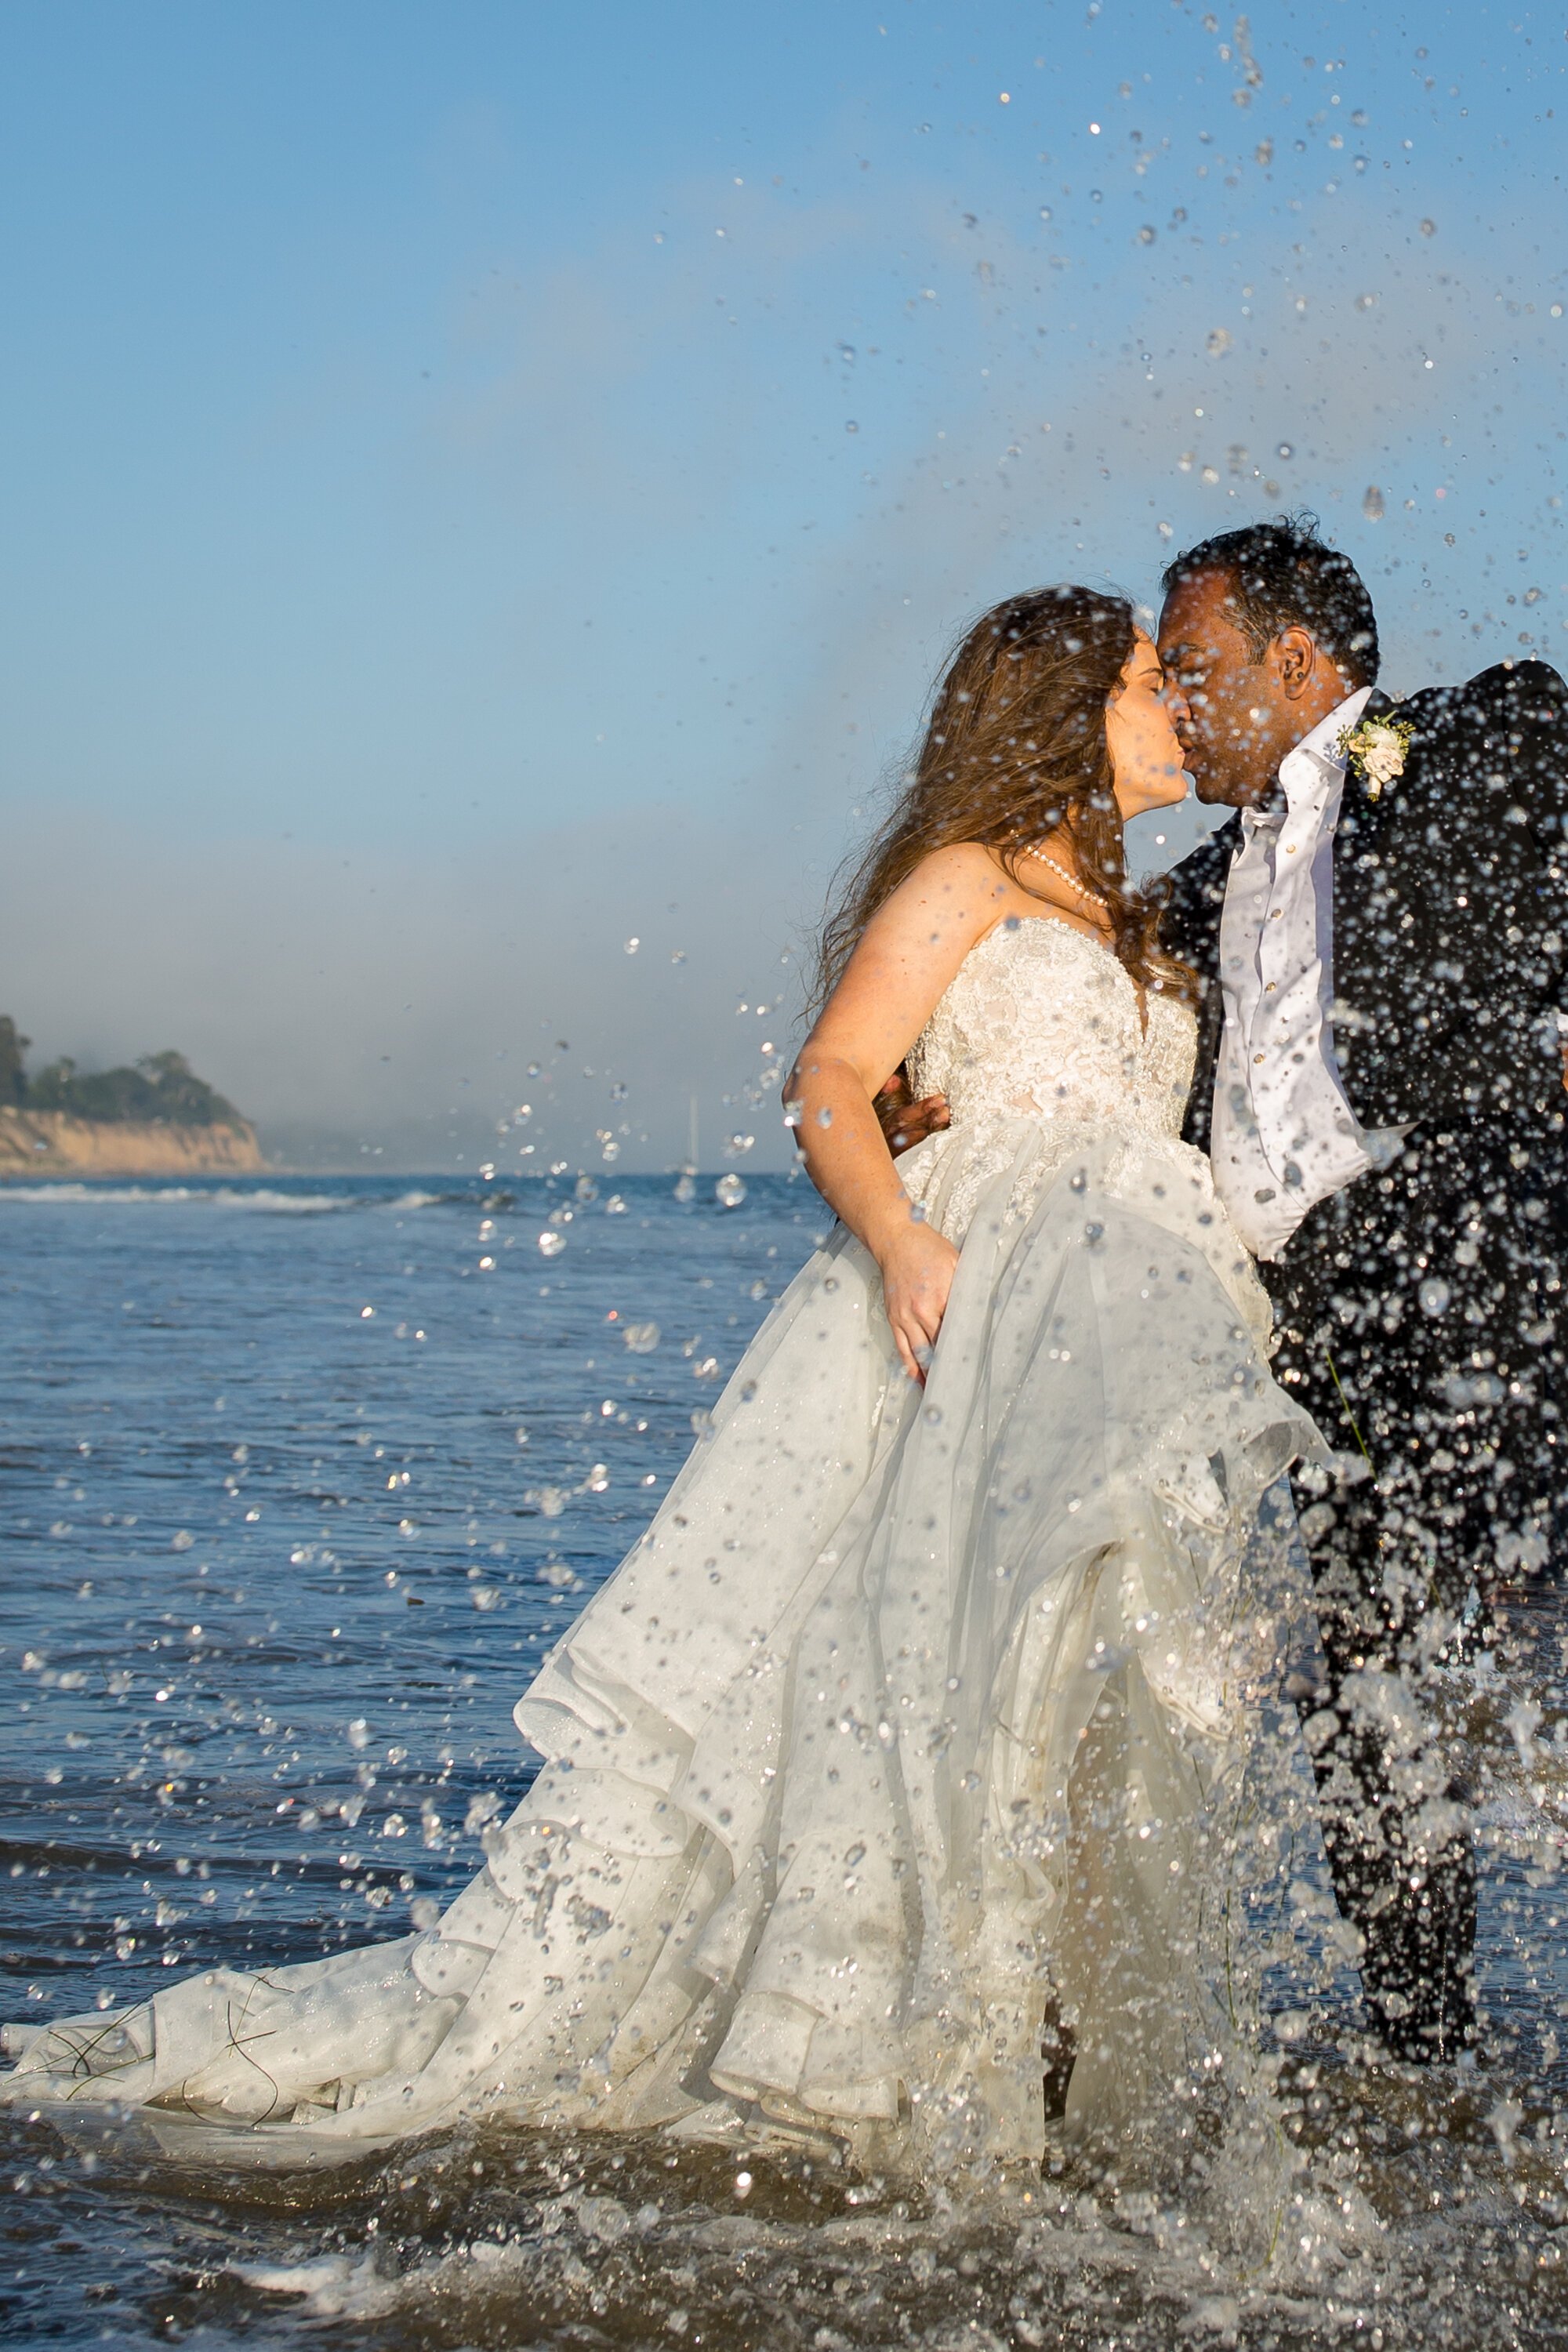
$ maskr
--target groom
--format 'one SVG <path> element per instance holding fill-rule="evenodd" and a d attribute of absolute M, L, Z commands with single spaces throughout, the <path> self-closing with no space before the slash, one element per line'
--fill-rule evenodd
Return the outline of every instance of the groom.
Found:
<path fill-rule="evenodd" d="M 1423 1719 L 1422 1689 L 1500 1577 L 1545 1562 L 1561 1522 L 1568 1466 L 1563 1180 L 1568 1169 L 1557 1010 L 1568 1003 L 1568 688 L 1545 663 L 1516 660 L 1396 706 L 1376 694 L 1377 622 L 1355 568 L 1305 523 L 1285 520 L 1223 533 L 1186 551 L 1166 571 L 1159 643 L 1197 797 L 1237 813 L 1175 870 L 1163 937 L 1204 982 L 1200 1053 L 1187 1136 L 1211 1151 L 1216 1185 L 1273 1297 L 1280 1339 L 1274 1372 L 1309 1407 L 1336 1453 L 1331 1474 L 1296 1477 L 1323 1641 L 1327 1680 L 1304 1706 L 1336 1896 L 1359 1935 L 1366 2001 L 1386 2047 L 1409 2061 L 1448 2059 L 1473 2038 L 1474 1865 L 1467 1807 Z"/>

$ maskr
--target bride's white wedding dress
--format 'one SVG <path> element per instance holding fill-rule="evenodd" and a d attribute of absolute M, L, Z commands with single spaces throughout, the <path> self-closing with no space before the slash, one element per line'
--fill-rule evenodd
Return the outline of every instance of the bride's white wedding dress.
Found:
<path fill-rule="evenodd" d="M 1045 2142 L 1041 2039 L 1059 2018 L 1076 2043 L 1068 2122 L 1108 2127 L 1214 2063 L 1215 1956 L 1227 1867 L 1218 1795 L 1234 1775 L 1254 1654 L 1275 1637 L 1238 1606 L 1241 1560 L 1264 1491 L 1316 1433 L 1266 1370 L 1268 1306 L 1213 1192 L 1206 1160 L 1177 1140 L 1195 1048 L 1190 1013 L 1156 995 L 1143 1032 L 1135 988 L 1109 949 L 1053 919 L 1005 923 L 970 953 L 912 1055 L 916 1092 L 945 1091 L 952 1122 L 899 1162 L 910 1196 L 963 1253 L 924 1391 L 901 1374 L 869 1253 L 839 1227 L 773 1307 L 648 1531 L 552 1653 L 515 1713 L 545 1763 L 521 1805 L 485 1838 L 486 1866 L 428 1933 L 254 1975 L 219 1968 L 173 1985 L 136 2009 L 6 2030 L 12 2102 L 134 2106 L 167 2147 L 247 2161 L 331 2161 L 477 2113 L 575 2127 L 714 2129 L 746 2107 L 880 2148 L 1037 2155 Z"/>

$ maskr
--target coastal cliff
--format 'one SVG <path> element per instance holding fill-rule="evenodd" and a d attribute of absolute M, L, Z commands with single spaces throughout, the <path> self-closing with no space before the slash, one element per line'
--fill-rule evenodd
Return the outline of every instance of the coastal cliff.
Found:
<path fill-rule="evenodd" d="M 200 1125 L 152 1121 L 107 1121 L 83 1118 L 63 1112 L 0 1106 L 0 1179 L 43 1175 L 147 1176 L 261 1171 L 265 1165 L 254 1130 L 246 1120 Z"/>
<path fill-rule="evenodd" d="M 235 1107 L 194 1072 L 184 1055 L 169 1048 L 132 1065 L 87 1073 L 63 1056 L 33 1077 L 25 1067 L 28 1044 L 11 1017 L 0 1015 L 0 1180 L 27 1176 L 85 1175 L 130 1177 L 260 1171 L 264 1164 L 253 1127 Z"/>

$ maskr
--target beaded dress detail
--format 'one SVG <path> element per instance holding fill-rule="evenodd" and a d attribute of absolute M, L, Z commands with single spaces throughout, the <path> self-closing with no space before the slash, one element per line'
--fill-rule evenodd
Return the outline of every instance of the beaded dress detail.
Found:
<path fill-rule="evenodd" d="M 906 1191 L 949 1238 L 962 1243 L 979 1201 L 1005 1170 L 1014 1171 L 1005 1212 L 1011 1219 L 1026 1213 L 1038 1192 L 1074 1153 L 1095 1142 L 1119 1139 L 1125 1148 L 1109 1162 L 1112 1179 L 1138 1162 L 1145 1144 L 1167 1152 L 1198 1209 L 1193 1233 L 1264 1346 L 1271 1329 L 1268 1300 L 1213 1192 L 1207 1157 L 1178 1142 L 1195 1061 L 1196 1024 L 1189 1009 L 1175 997 L 1152 993 L 1143 1007 L 1135 984 L 1108 944 L 1054 918 L 1010 919 L 991 931 L 966 959 L 909 1055 L 910 1082 L 917 1099 L 942 1093 L 949 1103 L 952 1125 L 899 1161 Z"/>
<path fill-rule="evenodd" d="M 1006 920 L 985 937 L 965 960 L 910 1055 L 910 1079 L 917 1097 L 943 1091 L 958 1126 L 996 1114 L 1109 1124 L 1131 1121 L 1171 1140 L 1179 1136 L 1196 1053 L 1195 1025 L 1191 1013 L 1173 996 L 1152 996 L 1145 1027 L 1134 982 L 1110 948 L 1100 940 L 1053 918 Z"/>

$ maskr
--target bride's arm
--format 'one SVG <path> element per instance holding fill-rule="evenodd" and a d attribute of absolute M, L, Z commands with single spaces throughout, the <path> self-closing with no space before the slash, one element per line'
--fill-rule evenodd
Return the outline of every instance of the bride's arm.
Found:
<path fill-rule="evenodd" d="M 874 915 L 795 1064 L 785 1093 L 801 1107 L 797 1136 L 812 1178 L 826 1201 L 871 1251 L 882 1271 L 888 1315 L 901 1359 L 917 1380 L 938 1333 L 958 1254 L 943 1237 L 914 1217 L 875 1111 L 873 1098 L 903 1060 L 971 948 L 995 923 L 1010 893 L 996 864 L 978 844 L 934 852 Z"/>

